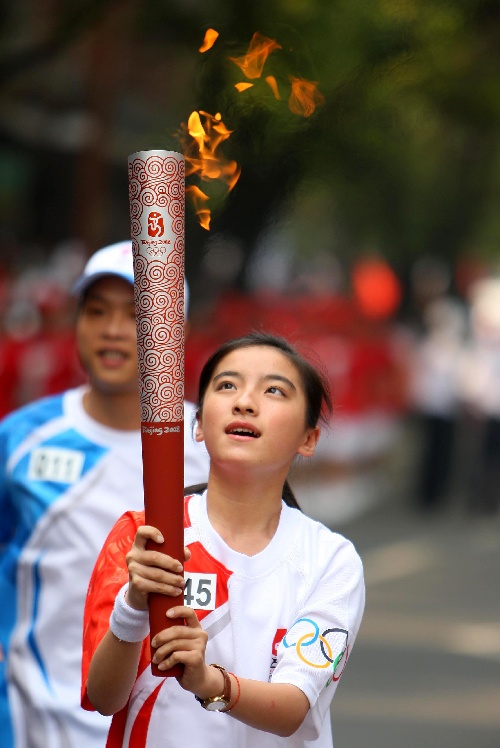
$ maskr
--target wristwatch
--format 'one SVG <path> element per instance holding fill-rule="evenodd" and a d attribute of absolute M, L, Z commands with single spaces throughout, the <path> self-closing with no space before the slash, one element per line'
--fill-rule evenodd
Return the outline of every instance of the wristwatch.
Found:
<path fill-rule="evenodd" d="M 196 700 L 200 703 L 203 708 L 209 711 L 225 712 L 230 703 L 231 699 L 231 681 L 229 675 L 223 666 L 212 663 L 211 666 L 220 670 L 224 678 L 224 686 L 223 693 L 220 695 L 210 697 L 203 699 L 195 695 Z"/>

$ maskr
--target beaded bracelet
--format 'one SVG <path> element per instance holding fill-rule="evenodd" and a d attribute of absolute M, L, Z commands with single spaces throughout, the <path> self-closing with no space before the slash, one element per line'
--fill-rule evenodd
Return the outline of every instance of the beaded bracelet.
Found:
<path fill-rule="evenodd" d="M 131 643 L 142 641 L 149 633 L 149 610 L 138 610 L 133 608 L 126 602 L 125 597 L 128 587 L 128 582 L 119 591 L 116 597 L 113 609 L 109 622 L 109 627 L 112 632 L 119 640 Z"/>
<path fill-rule="evenodd" d="M 229 712 L 235 707 L 238 702 L 240 697 L 241 689 L 240 682 L 238 678 L 234 673 L 230 672 L 229 675 L 234 677 L 236 681 L 237 685 L 237 695 L 235 700 L 233 704 L 228 708 L 224 710 L 224 714 Z"/>

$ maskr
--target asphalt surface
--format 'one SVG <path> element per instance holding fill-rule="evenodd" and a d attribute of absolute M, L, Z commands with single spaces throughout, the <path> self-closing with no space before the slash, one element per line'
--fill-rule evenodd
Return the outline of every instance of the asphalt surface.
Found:
<path fill-rule="evenodd" d="M 305 511 L 352 539 L 363 560 L 367 587 L 367 602 L 361 630 L 331 707 L 335 748 L 500 748 L 500 517 L 470 517 L 457 503 L 430 517 L 417 512 L 402 483 L 377 471 L 349 479 L 327 476 L 319 480 L 309 475 L 293 485 Z"/>

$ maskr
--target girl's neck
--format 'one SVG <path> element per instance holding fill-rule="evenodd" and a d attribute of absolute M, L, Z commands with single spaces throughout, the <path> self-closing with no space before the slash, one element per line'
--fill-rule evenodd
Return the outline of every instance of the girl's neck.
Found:
<path fill-rule="evenodd" d="M 208 482 L 207 501 L 208 516 L 213 527 L 231 549 L 249 556 L 255 555 L 263 550 L 273 538 L 279 523 L 282 506 L 281 498 L 283 481 L 266 482 L 259 485 L 255 480 L 231 482 L 230 484 L 211 474 Z"/>

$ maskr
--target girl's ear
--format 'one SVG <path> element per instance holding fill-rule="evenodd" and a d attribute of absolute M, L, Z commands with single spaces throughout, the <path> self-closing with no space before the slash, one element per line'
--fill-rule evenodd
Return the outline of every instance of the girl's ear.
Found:
<path fill-rule="evenodd" d="M 297 453 L 305 457 L 311 457 L 314 453 L 321 431 L 320 427 L 318 426 L 313 429 L 308 429 L 305 436 L 304 440 L 302 444 L 297 451 Z"/>
<path fill-rule="evenodd" d="M 198 413 L 196 415 L 195 440 L 199 442 L 205 441 L 204 440 L 203 430 L 200 417 Z"/>

